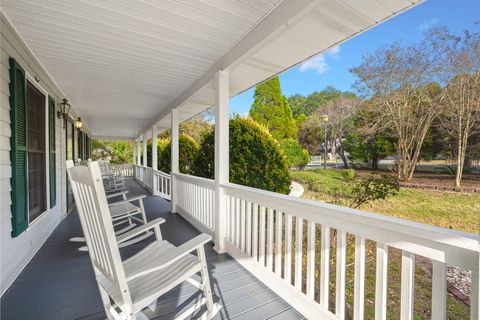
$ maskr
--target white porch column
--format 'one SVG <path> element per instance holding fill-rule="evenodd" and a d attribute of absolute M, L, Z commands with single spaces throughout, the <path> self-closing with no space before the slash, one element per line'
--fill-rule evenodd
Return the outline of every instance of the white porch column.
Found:
<path fill-rule="evenodd" d="M 178 212 L 176 207 L 178 202 L 177 191 L 177 183 L 174 175 L 179 173 L 179 110 L 174 108 L 171 111 L 171 203 L 172 207 L 171 212 Z"/>
<path fill-rule="evenodd" d="M 147 136 L 145 133 L 143 136 L 143 166 L 146 167 L 148 162 L 147 161 Z"/>
<path fill-rule="evenodd" d="M 155 123 L 152 127 L 152 151 L 151 155 L 152 159 L 151 158 L 152 168 L 152 195 L 155 195 L 156 190 L 158 189 L 156 176 L 154 173 L 155 170 L 158 170 L 157 146 L 157 126 Z"/>
<path fill-rule="evenodd" d="M 215 196 L 215 245 L 214 249 L 219 253 L 224 252 L 224 243 L 226 235 L 226 198 L 222 184 L 229 183 L 229 112 L 228 108 L 229 104 L 229 74 L 225 71 L 218 71 L 215 76 Z"/>
<path fill-rule="evenodd" d="M 152 167 L 154 170 L 158 170 L 158 166 L 157 149 L 157 137 L 158 133 L 157 126 L 156 124 L 152 126 Z"/>
<path fill-rule="evenodd" d="M 140 142 L 138 141 L 136 142 L 137 146 L 137 165 L 142 165 L 141 162 L 141 149 Z"/>

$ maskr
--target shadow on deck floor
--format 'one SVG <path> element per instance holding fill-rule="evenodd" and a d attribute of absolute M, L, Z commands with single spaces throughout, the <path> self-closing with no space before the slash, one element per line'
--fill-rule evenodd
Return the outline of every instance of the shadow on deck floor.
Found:
<path fill-rule="evenodd" d="M 83 319 L 88 320 L 105 319 L 105 316 L 89 259 L 87 253 L 76 250 L 83 244 L 70 242 L 69 238 L 82 235 L 80 224 L 76 213 L 72 212 L 56 229 L 1 299 L 1 320 L 23 319 L 30 320 L 42 319 L 57 320 Z M 205 246 L 214 298 L 214 300 L 224 306 L 214 319 L 246 319 L 250 320 L 263 319 L 303 319 L 302 315 L 295 310 L 246 270 L 227 254 L 216 254 L 212 248 L 212 243 Z M 167 220 L 161 227 L 163 237 L 174 245 L 180 245 L 200 233 L 178 215 L 170 213 L 170 203 L 159 197 L 150 196 L 143 200 L 149 221 L 160 216 Z M 187 283 L 183 283 L 160 298 L 155 313 L 146 312 L 151 319 L 173 319 L 200 298 L 200 294 L 192 295 L 197 289 Z M 133 181 L 128 182 L 129 197 L 148 193 L 139 185 Z M 121 249 L 122 257 L 126 257 L 137 251 L 151 240 L 146 241 Z"/>

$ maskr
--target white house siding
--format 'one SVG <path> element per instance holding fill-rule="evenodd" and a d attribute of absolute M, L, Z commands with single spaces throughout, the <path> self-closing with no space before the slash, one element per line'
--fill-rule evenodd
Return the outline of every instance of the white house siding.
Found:
<path fill-rule="evenodd" d="M 63 145 L 64 133 L 61 123 L 56 117 L 56 193 L 56 206 L 40 217 L 25 231 L 16 238 L 11 237 L 11 192 L 10 180 L 11 176 L 10 155 L 10 138 L 11 134 L 10 123 L 9 86 L 9 58 L 13 57 L 22 67 L 28 73 L 33 76 L 37 76 L 40 80 L 39 84 L 44 89 L 58 102 L 63 96 L 59 89 L 36 59 L 24 42 L 2 13 L 1 18 L 1 62 L 0 66 L 1 80 L 0 131 L 0 244 L 1 248 L 0 265 L 0 277 L 1 295 L 4 293 L 59 223 L 61 221 L 65 206 L 65 195 L 64 190 L 65 180 L 63 159 L 65 158 Z"/>

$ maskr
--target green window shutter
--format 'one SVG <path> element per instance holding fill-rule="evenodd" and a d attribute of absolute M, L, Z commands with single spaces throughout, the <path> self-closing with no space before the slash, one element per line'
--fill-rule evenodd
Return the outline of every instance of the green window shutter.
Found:
<path fill-rule="evenodd" d="M 88 135 L 86 135 L 85 141 L 86 155 L 86 159 L 89 159 L 90 157 L 90 139 Z"/>
<path fill-rule="evenodd" d="M 49 169 L 49 178 L 50 200 L 50 208 L 55 207 L 56 203 L 56 157 L 55 134 L 55 124 L 56 126 L 55 117 L 55 101 L 50 95 L 48 100 L 49 110 Z"/>
<path fill-rule="evenodd" d="M 82 139 L 83 141 L 83 132 L 79 130 L 78 133 L 78 139 L 79 153 L 79 157 L 82 161 L 84 159 L 83 146 Z"/>
<path fill-rule="evenodd" d="M 10 154 L 12 171 L 11 186 L 11 193 L 12 203 L 11 207 L 12 217 L 12 237 L 15 237 L 22 233 L 28 226 L 28 130 L 26 84 L 26 79 L 25 72 L 17 62 L 11 57 L 9 63 L 10 83 L 9 87 L 10 91 L 10 110 L 11 132 L 11 149 Z"/>

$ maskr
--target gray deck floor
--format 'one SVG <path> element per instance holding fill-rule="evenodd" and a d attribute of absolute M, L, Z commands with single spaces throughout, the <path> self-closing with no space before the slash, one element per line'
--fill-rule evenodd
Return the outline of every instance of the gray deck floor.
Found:
<path fill-rule="evenodd" d="M 26 319 L 30 320 L 39 319 L 59 320 L 82 319 L 89 320 L 106 319 L 101 303 L 93 272 L 87 253 L 76 250 L 81 244 L 67 241 L 72 237 L 81 235 L 81 229 L 77 214 L 73 212 L 60 224 L 1 299 L 1 320 Z M 263 319 L 303 319 L 302 315 L 286 303 L 227 254 L 215 254 L 210 243 L 206 248 L 206 252 L 214 295 L 214 300 L 224 306 L 214 319 L 246 319 L 250 320 Z M 163 217 L 167 221 L 161 226 L 163 237 L 175 245 L 179 245 L 197 235 L 198 231 L 182 218 L 169 212 L 170 203 L 158 197 L 149 197 L 144 200 L 148 219 Z M 178 286 L 158 300 L 155 312 L 146 312 L 151 319 L 172 319 L 199 299 L 199 294 L 191 296 L 197 290 L 189 284 L 185 283 Z M 128 181 L 129 197 L 147 193 L 136 182 Z M 145 241 L 122 249 L 121 253 L 123 257 L 127 257 L 152 240 Z"/>

